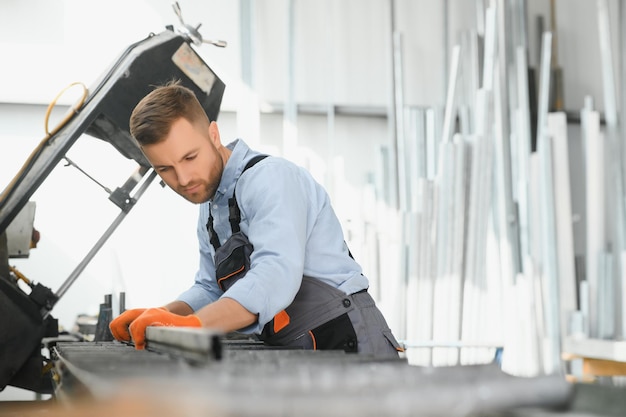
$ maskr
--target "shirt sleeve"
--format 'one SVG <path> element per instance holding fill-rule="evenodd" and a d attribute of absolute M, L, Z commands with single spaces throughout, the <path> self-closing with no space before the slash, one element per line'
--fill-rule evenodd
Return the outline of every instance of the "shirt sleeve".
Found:
<path fill-rule="evenodd" d="M 315 186 L 302 172 L 300 168 L 276 158 L 269 158 L 243 174 L 237 185 L 237 199 L 242 215 L 242 230 L 248 237 L 254 248 L 251 258 L 251 266 L 246 276 L 235 283 L 223 296 L 234 299 L 251 312 L 259 315 L 258 324 L 244 330 L 258 332 L 279 312 L 290 305 L 300 287 L 303 274 L 307 232 L 313 226 L 309 223 L 316 209 L 316 203 L 311 199 L 315 197 Z"/>
<path fill-rule="evenodd" d="M 179 296 L 178 300 L 187 303 L 195 312 L 208 304 L 217 300 L 223 293 L 216 284 L 215 275 L 215 270 L 213 254 L 206 228 L 206 222 L 208 218 L 208 204 L 202 204 L 200 207 L 197 228 L 197 235 L 199 243 L 200 258 L 198 271 L 196 273 L 194 284 Z"/>

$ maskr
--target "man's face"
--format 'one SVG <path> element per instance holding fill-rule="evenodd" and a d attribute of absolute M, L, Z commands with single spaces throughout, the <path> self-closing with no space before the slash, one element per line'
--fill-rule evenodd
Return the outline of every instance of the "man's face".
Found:
<path fill-rule="evenodd" d="M 221 146 L 217 125 L 213 122 L 207 129 L 201 129 L 184 118 L 180 118 L 172 124 L 170 131 L 163 141 L 142 147 L 144 153 L 156 171 L 167 185 L 184 198 L 193 203 L 199 204 L 207 201 L 214 196 L 221 179 L 224 167 L 223 155 L 218 150 Z"/>

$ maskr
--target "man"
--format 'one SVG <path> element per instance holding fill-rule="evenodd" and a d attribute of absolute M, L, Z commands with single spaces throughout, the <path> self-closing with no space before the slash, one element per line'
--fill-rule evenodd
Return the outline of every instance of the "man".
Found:
<path fill-rule="evenodd" d="M 134 342 L 137 349 L 145 348 L 145 330 L 147 326 L 188 326 L 213 328 L 226 332 L 254 333 L 267 344 L 309 349 L 338 349 L 380 356 L 396 356 L 401 349 L 367 291 L 368 281 L 346 247 L 341 228 L 325 191 L 305 170 L 282 158 L 260 155 L 239 139 L 223 147 L 216 121 L 210 121 L 193 92 L 174 81 L 155 89 L 136 106 L 130 120 L 131 133 L 156 171 L 168 186 L 187 200 L 200 206 L 197 230 L 200 248 L 200 264 L 193 286 L 174 301 L 160 308 L 128 310 L 112 321 L 110 327 L 115 339 Z"/>

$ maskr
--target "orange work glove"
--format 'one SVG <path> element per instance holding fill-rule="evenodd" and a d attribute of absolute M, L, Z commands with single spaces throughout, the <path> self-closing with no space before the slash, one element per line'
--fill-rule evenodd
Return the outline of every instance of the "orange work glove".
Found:
<path fill-rule="evenodd" d="M 109 326 L 112 334 L 117 340 L 122 341 L 131 342 L 131 337 L 128 329 L 130 324 L 138 317 L 148 309 L 144 308 L 137 308 L 133 309 L 127 310 L 118 316 L 116 319 L 112 320 Z M 158 308 L 167 311 L 166 307 L 160 307 Z"/>
<path fill-rule="evenodd" d="M 202 324 L 198 316 L 194 315 L 181 316 L 160 308 L 152 308 L 145 311 L 130 324 L 129 328 L 131 336 L 137 350 L 145 349 L 145 335 L 146 327 L 151 326 L 191 327 L 202 327 Z"/>
<path fill-rule="evenodd" d="M 127 310 L 121 314 L 111 322 L 109 326 L 112 334 L 114 338 L 120 341 L 125 341 L 129 342 L 131 340 L 128 328 L 131 322 L 133 321 L 147 309 L 144 308 L 133 309 Z"/>

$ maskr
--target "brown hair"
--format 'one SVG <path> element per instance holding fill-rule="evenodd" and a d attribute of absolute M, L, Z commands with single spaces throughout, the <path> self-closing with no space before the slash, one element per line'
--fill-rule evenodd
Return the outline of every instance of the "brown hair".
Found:
<path fill-rule="evenodd" d="M 207 115 L 193 91 L 176 80 L 156 88 L 142 99 L 133 110 L 130 119 L 130 132 L 140 146 L 158 143 L 166 137 L 173 123 L 182 117 L 186 119 L 193 124 L 209 124 L 209 120 Z"/>

